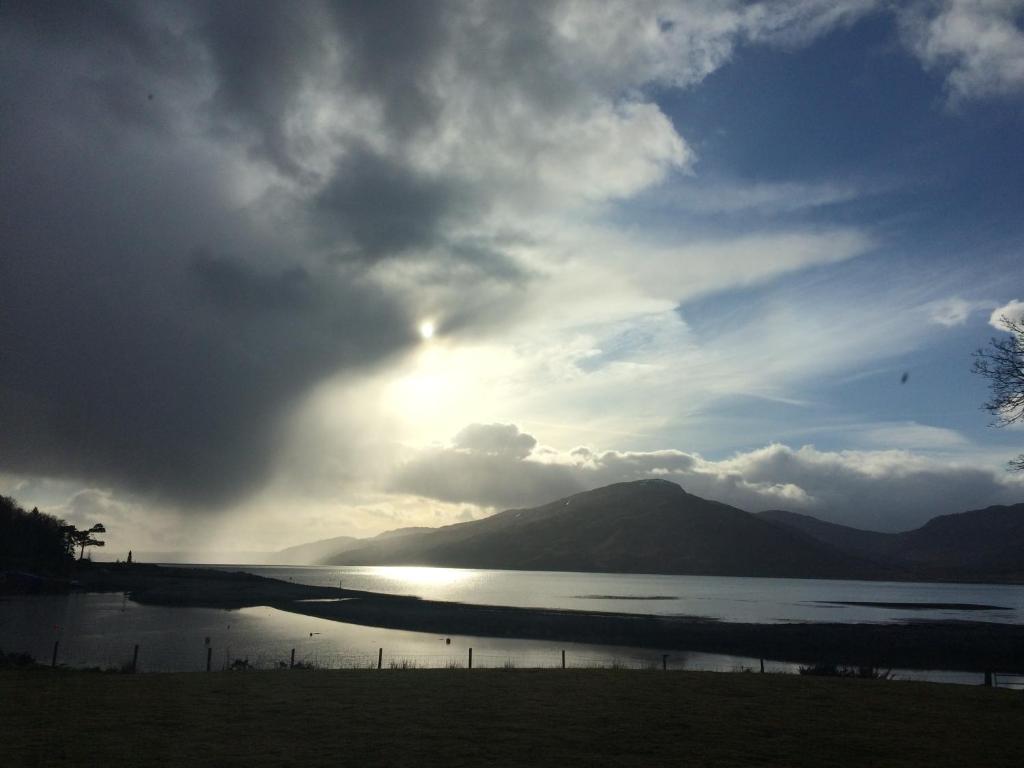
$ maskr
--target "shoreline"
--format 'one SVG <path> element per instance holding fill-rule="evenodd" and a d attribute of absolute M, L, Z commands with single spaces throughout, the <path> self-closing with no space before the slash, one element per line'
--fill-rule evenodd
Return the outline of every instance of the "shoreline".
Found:
<path fill-rule="evenodd" d="M 126 592 L 133 601 L 152 605 L 209 607 L 231 609 L 262 606 L 323 619 L 360 625 L 438 634 L 543 640 L 700 652 L 804 663 L 821 662 L 889 668 L 1024 672 L 1024 625 L 971 621 L 929 621 L 883 624 L 798 623 L 784 624 L 731 623 L 708 618 L 476 605 L 329 587 L 302 585 L 241 572 L 135 564 L 106 567 L 93 565 L 76 574 L 78 592 Z"/>

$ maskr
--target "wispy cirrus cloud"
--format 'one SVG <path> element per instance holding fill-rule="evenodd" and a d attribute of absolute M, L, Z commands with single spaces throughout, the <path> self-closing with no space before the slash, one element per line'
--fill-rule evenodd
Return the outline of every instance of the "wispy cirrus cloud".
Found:
<path fill-rule="evenodd" d="M 928 305 L 929 319 L 934 323 L 947 327 L 963 326 L 974 312 L 987 309 L 992 305 L 992 301 L 971 301 L 958 296 L 954 296 L 932 302 Z"/>

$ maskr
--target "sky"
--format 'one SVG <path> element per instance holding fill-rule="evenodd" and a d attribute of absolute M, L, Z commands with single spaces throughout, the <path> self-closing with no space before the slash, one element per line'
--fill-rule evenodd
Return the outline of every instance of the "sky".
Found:
<path fill-rule="evenodd" d="M 987 382 L 971 372 L 972 353 L 1005 332 L 998 318 L 1024 316 L 1024 0 L 696 2 L 310 2 L 3 3 L 0 17 L 0 492 L 79 524 L 106 523 L 109 556 L 134 550 L 270 550 L 321 538 L 464 521 L 619 481 L 655 476 L 750 511 L 783 508 L 876 530 L 906 530 L 938 515 L 1024 500 L 1024 476 L 1005 469 L 1024 444 L 1024 430 L 992 428 L 986 413 Z"/>

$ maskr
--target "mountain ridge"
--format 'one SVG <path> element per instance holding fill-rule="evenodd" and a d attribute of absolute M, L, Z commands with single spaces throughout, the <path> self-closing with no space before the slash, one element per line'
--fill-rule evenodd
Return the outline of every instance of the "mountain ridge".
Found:
<path fill-rule="evenodd" d="M 504 510 L 486 518 L 434 528 L 401 528 L 371 538 L 346 541 L 342 549 L 322 556 L 317 563 L 336 565 L 408 565 L 502 569 L 792 577 L 797 578 L 915 579 L 1024 582 L 1024 503 L 939 516 L 911 532 L 887 533 L 859 529 L 784 510 L 749 513 L 726 504 L 692 495 L 675 483 L 660 478 L 617 483 L 579 493 L 535 507 Z"/>
<path fill-rule="evenodd" d="M 998 505 L 935 517 L 916 529 L 894 533 L 880 533 L 827 522 L 811 516 L 779 510 L 770 510 L 757 515 L 773 522 L 800 530 L 847 553 L 862 557 L 892 568 L 911 571 L 923 578 L 945 578 L 951 573 L 972 580 L 1024 581 L 1024 502 L 1013 505 Z"/>
<path fill-rule="evenodd" d="M 365 546 L 352 548 L 324 560 L 325 565 L 406 565 L 537 570 L 728 575 L 839 577 L 850 573 L 867 577 L 872 565 L 797 531 L 765 521 L 729 505 L 689 494 L 673 482 L 657 479 L 619 483 L 569 496 L 537 507 L 505 510 L 482 520 L 454 524 L 395 540 L 369 541 Z"/>

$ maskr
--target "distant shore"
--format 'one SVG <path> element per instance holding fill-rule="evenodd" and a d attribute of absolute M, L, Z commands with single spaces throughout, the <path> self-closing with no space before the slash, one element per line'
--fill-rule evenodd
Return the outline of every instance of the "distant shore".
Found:
<path fill-rule="evenodd" d="M 76 588 L 83 591 L 124 591 L 139 603 L 170 606 L 204 606 L 230 609 L 264 605 L 289 612 L 354 624 L 439 634 L 550 640 L 714 653 L 808 663 L 815 662 L 923 669 L 1024 671 L 1024 625 L 961 621 L 878 624 L 806 623 L 776 624 L 729 623 L 703 618 L 490 606 L 438 601 L 337 588 L 302 585 L 243 573 L 199 568 L 93 564 L 76 575 Z"/>

